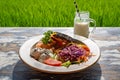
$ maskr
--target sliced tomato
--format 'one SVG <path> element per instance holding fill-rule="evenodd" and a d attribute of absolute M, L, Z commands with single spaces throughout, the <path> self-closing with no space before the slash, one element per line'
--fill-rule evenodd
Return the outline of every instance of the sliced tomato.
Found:
<path fill-rule="evenodd" d="M 52 66 L 61 66 L 62 62 L 51 58 L 47 58 L 49 59 L 44 60 L 44 63 Z"/>

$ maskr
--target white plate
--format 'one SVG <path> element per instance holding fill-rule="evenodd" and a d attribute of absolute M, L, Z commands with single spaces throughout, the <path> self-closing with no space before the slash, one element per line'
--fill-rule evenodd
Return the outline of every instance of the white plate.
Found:
<path fill-rule="evenodd" d="M 30 50 L 32 46 L 42 38 L 42 34 L 41 36 L 36 36 L 25 42 L 21 47 L 19 51 L 19 55 L 22 60 L 31 67 L 37 70 L 48 73 L 63 74 L 71 73 L 80 71 L 89 67 L 90 66 L 91 66 L 97 62 L 100 57 L 100 50 L 98 46 L 91 40 L 84 37 L 78 36 L 75 38 L 81 41 L 87 45 L 90 49 L 90 51 L 96 56 L 93 56 L 86 62 L 78 64 L 72 65 L 71 65 L 67 68 L 62 66 L 58 67 L 54 66 L 50 66 L 43 63 L 39 62 L 31 57 L 30 56 Z"/>

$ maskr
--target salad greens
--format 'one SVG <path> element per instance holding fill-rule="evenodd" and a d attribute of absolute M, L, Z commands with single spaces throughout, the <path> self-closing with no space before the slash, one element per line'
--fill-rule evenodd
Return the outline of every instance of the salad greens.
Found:
<path fill-rule="evenodd" d="M 43 36 L 42 41 L 44 44 L 48 44 L 51 40 L 51 38 L 50 37 L 53 32 L 54 31 L 49 30 L 48 31 L 44 33 L 44 38 Z"/>
<path fill-rule="evenodd" d="M 72 64 L 71 63 L 70 61 L 65 61 L 67 62 L 62 63 L 62 66 L 68 67 Z"/>

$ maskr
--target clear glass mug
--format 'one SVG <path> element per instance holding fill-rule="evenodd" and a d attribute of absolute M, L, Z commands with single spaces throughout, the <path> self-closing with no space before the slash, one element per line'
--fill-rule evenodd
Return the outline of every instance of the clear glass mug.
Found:
<path fill-rule="evenodd" d="M 91 33 L 95 30 L 96 26 L 96 21 L 93 19 L 89 18 L 89 12 L 87 11 L 82 11 L 78 13 L 76 13 L 74 20 L 74 35 L 78 35 L 83 36 L 88 38 L 90 33 Z M 92 23 L 94 24 L 94 27 L 92 31 L 89 30 L 89 26 L 91 22 Z"/>

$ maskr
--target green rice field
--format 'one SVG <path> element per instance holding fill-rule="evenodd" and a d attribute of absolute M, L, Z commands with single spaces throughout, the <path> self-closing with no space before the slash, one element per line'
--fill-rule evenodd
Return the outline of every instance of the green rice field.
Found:
<path fill-rule="evenodd" d="M 74 3 L 73 5 L 74 0 L 0 0 L 0 26 L 3 27 L 57 27 L 73 27 L 74 21 L 75 12 L 75 8 Z M 98 28 L 99 27 L 120 27 L 120 1 L 118 0 L 76 0 L 79 7 L 79 10 L 84 11 L 89 11 L 90 13 L 90 17 L 96 20 Z"/>

